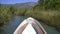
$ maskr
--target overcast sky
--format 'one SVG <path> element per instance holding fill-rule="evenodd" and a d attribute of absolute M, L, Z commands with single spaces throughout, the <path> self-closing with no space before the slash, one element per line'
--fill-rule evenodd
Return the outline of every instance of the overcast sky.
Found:
<path fill-rule="evenodd" d="M 0 3 L 5 4 L 11 4 L 20 3 L 31 2 L 37 2 L 39 0 L 0 0 Z"/>

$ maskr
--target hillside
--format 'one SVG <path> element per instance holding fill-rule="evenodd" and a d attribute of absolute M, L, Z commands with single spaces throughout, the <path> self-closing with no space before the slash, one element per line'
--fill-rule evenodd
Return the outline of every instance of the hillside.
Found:
<path fill-rule="evenodd" d="M 36 5 L 38 4 L 35 2 L 28 2 L 26 3 L 22 3 L 10 4 L 1 4 L 5 7 L 14 6 L 18 8 L 31 8 L 35 6 Z"/>

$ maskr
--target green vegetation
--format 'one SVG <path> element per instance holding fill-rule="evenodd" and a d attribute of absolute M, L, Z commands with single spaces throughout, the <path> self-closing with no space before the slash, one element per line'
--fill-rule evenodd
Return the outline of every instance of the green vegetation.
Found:
<path fill-rule="evenodd" d="M 33 9 L 31 9 L 29 10 L 25 13 L 25 16 L 30 16 L 37 19 L 37 20 L 41 21 L 46 24 L 53 26 L 57 28 L 60 28 L 60 12 L 58 11 L 51 10 L 53 11 L 49 10 L 44 11 L 44 10 L 39 11 L 37 10 L 33 11 Z"/>
<path fill-rule="evenodd" d="M 1 4 L 0 5 L 0 27 L 2 27 L 6 25 L 12 17 L 17 16 L 23 16 L 25 14 L 26 10 L 27 9 L 21 8 L 19 8 L 19 9 L 14 6 L 10 6 L 6 8 Z"/>
<path fill-rule="evenodd" d="M 38 2 L 40 6 L 41 7 L 43 8 L 41 9 L 46 9 L 44 10 L 49 9 L 60 10 L 60 0 L 39 0 Z"/>
<path fill-rule="evenodd" d="M 38 2 L 39 4 L 34 7 L 33 8 L 28 10 L 25 14 L 25 16 L 30 16 L 35 18 L 41 21 L 46 24 L 53 26 L 59 29 L 60 29 L 60 0 L 44 0 L 46 1 L 42 0 L 39 0 Z"/>
<path fill-rule="evenodd" d="M 0 26 L 2 26 L 8 22 L 12 17 L 17 15 L 18 16 L 22 16 L 33 17 L 41 21 L 46 24 L 53 26 L 57 28 L 60 28 L 60 0 L 44 0 L 46 1 L 42 0 L 39 0 L 38 3 L 39 4 L 30 9 L 22 8 L 18 8 L 14 6 L 10 6 L 6 8 L 4 8 L 0 3 Z"/>
<path fill-rule="evenodd" d="M 11 16 L 8 11 L 8 8 L 4 8 L 0 3 L 0 27 L 4 26 L 5 23 L 6 25 L 9 20 L 10 20 Z"/>

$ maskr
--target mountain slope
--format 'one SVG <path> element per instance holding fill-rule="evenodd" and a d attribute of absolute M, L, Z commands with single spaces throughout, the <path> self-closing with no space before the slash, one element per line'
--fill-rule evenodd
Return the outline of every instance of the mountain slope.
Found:
<path fill-rule="evenodd" d="M 26 3 L 22 3 L 10 4 L 3 4 L 4 7 L 13 6 L 17 7 L 18 8 L 31 8 L 35 6 L 36 5 L 38 4 L 35 2 L 28 2 Z"/>

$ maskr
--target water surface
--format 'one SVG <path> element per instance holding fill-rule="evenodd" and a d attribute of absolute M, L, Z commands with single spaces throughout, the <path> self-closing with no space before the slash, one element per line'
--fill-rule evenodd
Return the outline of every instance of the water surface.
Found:
<path fill-rule="evenodd" d="M 12 18 L 7 25 L 2 32 L 0 30 L 0 34 L 13 34 L 13 33 L 20 23 L 25 19 L 27 18 L 25 17 L 16 16 Z M 40 22 L 48 34 L 60 34 L 60 32 L 59 32 L 53 27 L 47 25 L 41 22 Z"/>

